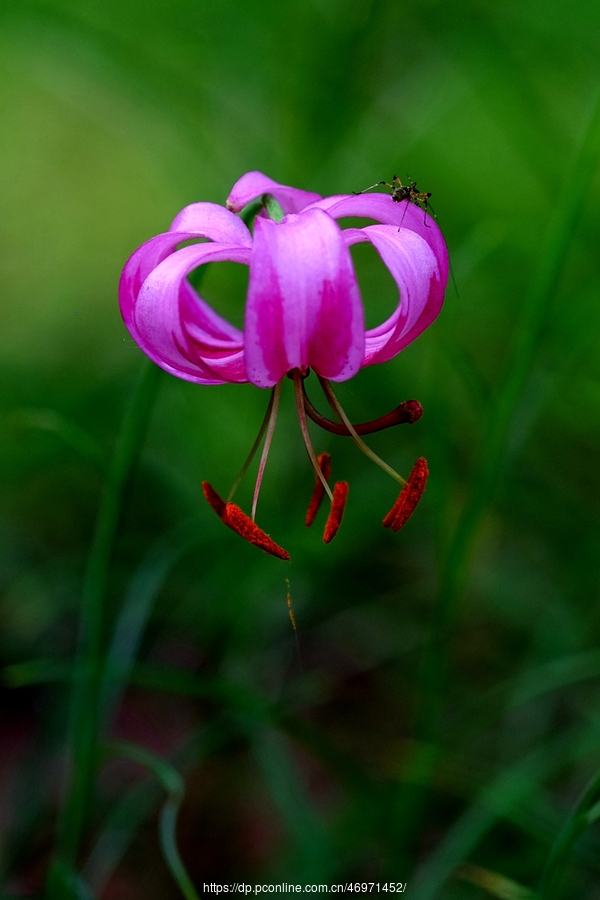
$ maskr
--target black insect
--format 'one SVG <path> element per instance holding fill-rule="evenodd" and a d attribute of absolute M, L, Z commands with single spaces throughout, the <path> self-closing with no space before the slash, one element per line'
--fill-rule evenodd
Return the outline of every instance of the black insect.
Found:
<path fill-rule="evenodd" d="M 395 202 L 401 202 L 405 200 L 415 204 L 426 212 L 430 211 L 434 214 L 428 199 L 431 197 L 431 192 L 422 192 L 418 190 L 417 185 L 415 181 L 409 180 L 409 184 L 403 184 L 398 175 L 394 175 L 391 183 L 385 181 L 381 181 L 367 188 L 360 192 L 353 192 L 356 194 L 361 194 L 381 185 L 391 189 L 391 199 Z M 426 218 L 423 223 L 427 225 Z"/>
<path fill-rule="evenodd" d="M 429 202 L 431 196 L 431 192 L 422 192 L 418 190 L 417 183 L 406 176 L 409 180 L 408 184 L 403 184 L 398 175 L 394 175 L 391 183 L 385 181 L 381 181 L 359 192 L 352 192 L 355 196 L 371 190 L 379 186 L 385 186 L 391 189 L 391 201 L 398 202 L 407 201 L 416 205 L 424 211 L 424 225 L 428 227 L 426 214 L 429 212 L 435 218 L 435 214 Z M 450 266 L 450 272 L 457 296 L 459 295 L 451 265 Z M 403 223 L 406 210 L 405 208 L 398 230 L 400 231 Z"/>

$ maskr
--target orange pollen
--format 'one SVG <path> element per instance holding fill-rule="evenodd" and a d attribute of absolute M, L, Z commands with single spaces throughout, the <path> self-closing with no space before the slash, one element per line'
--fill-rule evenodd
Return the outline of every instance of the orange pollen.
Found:
<path fill-rule="evenodd" d="M 334 538 L 338 531 L 342 521 L 348 494 L 349 487 L 347 482 L 337 482 L 334 487 L 333 496 L 333 500 L 327 521 L 325 527 L 323 538 L 325 543 L 329 543 Z"/>
<path fill-rule="evenodd" d="M 307 527 L 312 525 L 318 512 L 325 494 L 325 489 L 320 478 L 316 476 L 315 484 L 313 492 L 306 515 L 305 522 Z M 326 481 L 328 481 L 331 473 L 330 453 L 322 453 L 317 458 L 317 462 L 322 473 Z"/>
<path fill-rule="evenodd" d="M 226 503 L 208 482 L 202 482 L 204 496 L 209 504 L 225 524 L 249 543 L 278 558 L 286 560 L 290 559 L 289 553 L 277 544 L 248 516 L 235 504 L 231 502 Z"/>
<path fill-rule="evenodd" d="M 383 520 L 383 527 L 390 527 L 395 533 L 406 523 L 412 514 L 425 490 L 428 473 L 427 461 L 421 457 L 416 462 L 409 477 L 407 484 L 404 486 L 392 508 Z"/>
<path fill-rule="evenodd" d="M 226 524 L 247 541 L 268 553 L 281 559 L 289 560 L 290 556 L 288 552 L 273 541 L 268 534 L 258 527 L 255 522 L 240 509 L 236 504 L 229 502 L 226 506 L 225 516 L 223 520 Z"/>

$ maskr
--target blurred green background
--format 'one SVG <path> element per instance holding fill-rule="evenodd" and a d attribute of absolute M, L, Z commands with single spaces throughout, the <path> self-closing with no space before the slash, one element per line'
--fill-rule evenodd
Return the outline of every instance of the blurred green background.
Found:
<path fill-rule="evenodd" d="M 126 494 L 110 568 L 102 645 L 108 646 L 123 608 L 115 651 L 131 684 L 105 712 L 107 734 L 140 745 L 172 763 L 186 781 L 176 829 L 180 855 L 199 894 L 205 882 L 403 882 L 410 898 L 532 897 L 554 845 L 564 884 L 543 896 L 600 897 L 600 832 L 594 822 L 595 790 L 575 805 L 600 764 L 599 538 L 600 320 L 598 129 L 600 5 L 593 3 L 372 0 L 221 0 L 4 1 L 0 6 L 0 132 L 1 632 L 3 720 L 0 760 L 3 896 L 40 897 L 51 856 L 61 798 L 70 684 L 84 575 L 107 466 L 146 361 L 122 326 L 115 293 L 126 257 L 194 200 L 224 201 L 234 181 L 251 168 L 321 195 L 348 193 L 407 172 L 428 192 L 449 247 L 455 280 L 440 319 L 399 357 L 340 386 L 339 397 L 354 422 L 372 418 L 415 396 L 426 410 L 419 424 L 372 436 L 373 449 L 406 475 L 418 455 L 428 457 L 431 473 L 427 494 L 407 528 L 394 536 L 379 524 L 396 495 L 395 486 L 345 439 L 315 433 L 315 447 L 333 454 L 333 477 L 350 481 L 350 500 L 340 536 L 328 547 L 302 522 L 314 479 L 300 437 L 291 391 L 287 389 L 260 500 L 258 522 L 293 555 L 288 567 L 250 547 L 222 526 L 201 497 L 202 478 L 226 495 L 257 433 L 268 395 L 251 386 L 198 387 L 161 375 L 139 466 Z M 115 759 L 102 764 L 76 862 L 91 896 L 111 900 L 181 897 L 168 867 L 157 824 L 165 789 L 135 762 Z M 374 253 L 362 244 L 353 251 L 370 326 L 395 307 L 394 288 Z M 208 270 L 202 294 L 236 323 L 242 323 L 245 277 L 233 263 Z M 295 611 L 298 645 L 288 617 L 286 578 Z M 250 474 L 238 500 L 249 510 L 253 485 Z M 571 839 L 555 841 L 570 820 Z"/>

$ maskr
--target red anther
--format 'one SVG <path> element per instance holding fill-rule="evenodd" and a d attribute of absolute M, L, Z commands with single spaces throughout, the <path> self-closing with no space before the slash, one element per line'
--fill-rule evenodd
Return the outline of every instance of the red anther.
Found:
<path fill-rule="evenodd" d="M 208 482 L 201 482 L 206 500 L 225 524 L 249 543 L 276 557 L 286 560 L 290 559 L 289 553 L 277 544 L 249 517 L 235 504 L 230 502 L 226 503 Z"/>
<path fill-rule="evenodd" d="M 209 483 L 203 480 L 202 485 L 203 491 L 205 498 L 210 505 L 221 519 L 225 517 L 226 503 Z"/>
<path fill-rule="evenodd" d="M 306 515 L 305 522 L 307 527 L 312 525 L 318 512 L 325 494 L 325 489 L 321 479 L 317 476 L 315 482 L 313 492 Z M 326 481 L 328 481 L 331 473 L 330 453 L 322 453 L 317 458 L 318 465 Z"/>
<path fill-rule="evenodd" d="M 412 514 L 425 490 L 428 474 L 427 461 L 422 457 L 417 460 L 409 477 L 408 482 L 403 488 L 392 508 L 383 520 L 383 527 L 391 527 L 395 533 L 406 523 Z"/>
<path fill-rule="evenodd" d="M 334 538 L 338 531 L 341 524 L 347 500 L 349 486 L 347 482 L 336 482 L 333 493 L 333 500 L 327 521 L 325 527 L 323 538 L 324 542 L 328 543 Z"/>
<path fill-rule="evenodd" d="M 235 504 L 228 502 L 226 506 L 225 516 L 223 520 L 234 531 L 251 544 L 276 557 L 286 560 L 290 559 L 289 553 L 273 541 L 268 534 L 258 527 L 254 521 L 249 517 Z"/>

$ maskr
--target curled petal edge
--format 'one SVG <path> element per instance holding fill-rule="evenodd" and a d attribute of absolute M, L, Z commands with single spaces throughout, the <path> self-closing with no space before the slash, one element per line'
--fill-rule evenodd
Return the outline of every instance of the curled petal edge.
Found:
<path fill-rule="evenodd" d="M 270 194 L 277 200 L 285 214 L 298 213 L 310 204 L 321 199 L 321 195 L 314 193 L 279 184 L 261 172 L 251 171 L 243 175 L 234 185 L 226 201 L 227 209 L 233 212 L 239 212 L 249 203 L 266 194 Z"/>
<path fill-rule="evenodd" d="M 423 239 L 421 232 L 396 228 L 387 224 L 348 229 L 342 232 L 348 246 L 363 241 L 371 241 L 395 281 L 399 292 L 398 305 L 390 317 L 379 325 L 367 331 L 365 337 L 365 353 L 362 366 L 384 362 L 393 358 L 421 334 L 437 317 L 441 311 L 448 277 L 448 259 L 446 250 L 439 258 L 429 242 Z"/>
<path fill-rule="evenodd" d="M 175 218 L 169 228 L 169 232 L 188 232 L 195 237 L 202 237 L 218 243 L 235 244 L 249 248 L 252 246 L 252 236 L 244 221 L 227 209 L 220 205 L 208 202 L 197 202 L 184 207 Z"/>
<path fill-rule="evenodd" d="M 185 233 L 171 233 L 144 245 L 130 260 L 121 279 L 120 292 L 122 314 L 129 331 L 142 350 L 160 367 L 184 380 L 207 385 L 247 381 L 244 358 L 242 333 L 217 314 L 193 289 L 186 278 L 190 271 L 206 262 L 227 260 L 248 264 L 249 250 L 238 245 L 206 243 L 189 246 L 165 256 L 169 248 L 185 239 Z M 135 290 L 149 260 L 143 254 L 149 254 L 152 263 L 163 257 Z"/>

